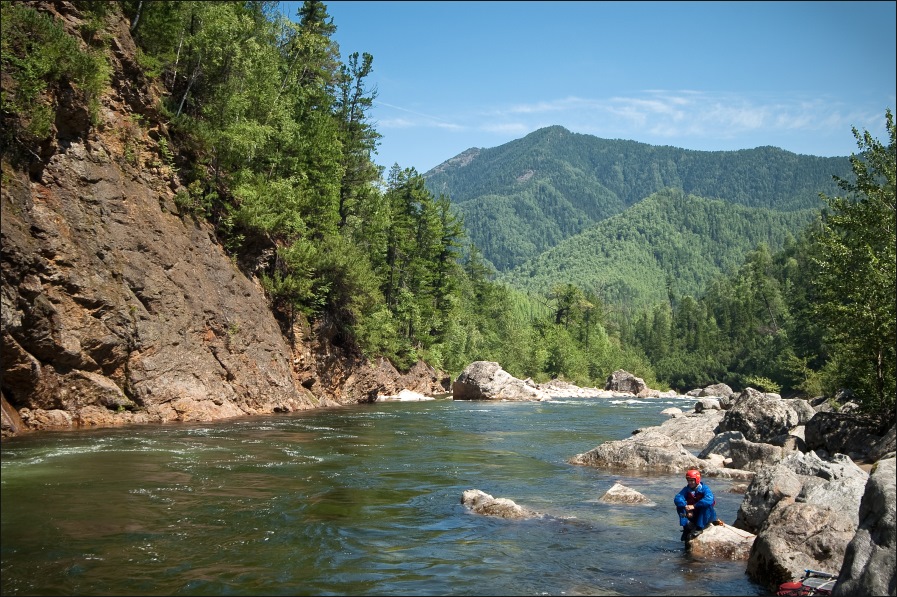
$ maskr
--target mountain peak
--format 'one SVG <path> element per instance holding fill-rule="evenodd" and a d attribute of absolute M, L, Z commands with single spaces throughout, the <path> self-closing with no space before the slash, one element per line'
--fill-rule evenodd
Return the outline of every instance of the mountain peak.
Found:
<path fill-rule="evenodd" d="M 451 167 L 456 167 L 461 168 L 468 165 L 472 161 L 480 154 L 481 149 L 476 147 L 472 147 L 457 155 L 456 156 L 445 161 L 425 173 L 424 176 L 427 176 L 440 173 Z"/>

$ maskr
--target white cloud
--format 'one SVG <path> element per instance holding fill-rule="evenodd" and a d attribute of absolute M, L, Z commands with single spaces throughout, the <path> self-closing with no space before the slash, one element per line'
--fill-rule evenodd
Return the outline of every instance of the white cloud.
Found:
<path fill-rule="evenodd" d="M 424 113 L 377 101 L 378 128 L 419 133 L 437 151 L 448 139 L 432 137 L 437 130 L 445 132 L 458 142 L 470 147 L 491 147 L 516 139 L 545 126 L 560 125 L 573 131 L 608 138 L 636 140 L 647 143 L 707 150 L 747 148 L 763 145 L 774 145 L 793 151 L 818 155 L 848 155 L 851 143 L 844 149 L 845 140 L 851 140 L 850 126 L 869 130 L 876 134 L 881 125 L 882 115 L 873 109 L 856 109 L 823 97 L 705 92 L 689 89 L 683 90 L 651 89 L 625 94 L 614 94 L 602 97 L 569 96 L 503 105 L 493 105 L 465 111 L 452 104 L 435 105 Z"/>
<path fill-rule="evenodd" d="M 558 99 L 516 104 L 489 112 L 489 122 L 480 126 L 479 130 L 518 134 L 538 128 L 536 121 L 526 121 L 527 116 L 554 114 L 555 124 L 578 123 L 575 130 L 623 138 L 660 137 L 674 142 L 678 139 L 706 139 L 733 138 L 748 134 L 764 134 L 774 139 L 784 133 L 812 132 L 830 128 L 849 128 L 846 122 L 859 116 L 845 113 L 842 105 L 827 102 L 824 98 L 807 99 L 795 97 L 768 98 L 730 93 L 714 93 L 691 90 L 663 90 L 653 89 L 629 95 L 616 95 L 605 98 L 584 98 L 572 96 Z M 513 114 L 514 122 L 502 123 L 503 118 L 510 119 Z M 868 115 L 863 115 L 862 121 L 868 120 Z"/>
<path fill-rule="evenodd" d="M 389 118 L 378 118 L 379 127 L 388 128 L 434 127 L 452 130 L 464 130 L 463 126 L 439 117 L 419 112 L 391 104 L 379 101 L 375 101 L 375 106 L 381 106 L 406 113 L 418 117 L 416 118 L 401 117 Z"/>

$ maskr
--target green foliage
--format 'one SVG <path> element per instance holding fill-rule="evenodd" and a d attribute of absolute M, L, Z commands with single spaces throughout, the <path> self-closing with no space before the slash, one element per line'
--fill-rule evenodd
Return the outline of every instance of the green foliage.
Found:
<path fill-rule="evenodd" d="M 748 253 L 742 265 L 727 276 L 713 280 L 698 300 L 670 291 L 666 301 L 619 314 L 617 323 L 624 345 L 640 348 L 654 366 L 659 379 L 682 391 L 720 381 L 738 388 L 750 385 L 766 391 L 834 396 L 841 389 L 849 389 L 862 408 L 888 426 L 894 418 L 897 307 L 895 212 L 895 145 L 893 120 L 889 111 L 886 117 L 890 140 L 887 146 L 865 134 L 854 132 L 862 151 L 849 159 L 855 172 L 855 182 L 836 178 L 849 197 L 823 198 L 829 206 L 820 219 L 807 226 L 797 239 L 787 238 L 776 253 L 764 242 Z"/>
<path fill-rule="evenodd" d="M 685 194 L 681 190 L 669 189 L 651 195 L 622 214 L 609 218 L 585 232 L 564 240 L 553 248 L 501 276 L 502 281 L 531 292 L 546 292 L 556 283 L 574 283 L 597 294 L 608 304 L 641 306 L 668 299 L 668 293 L 697 295 L 706 290 L 709 284 L 736 269 L 750 250 L 762 243 L 778 249 L 791 237 L 791 230 L 798 230 L 812 220 L 818 211 L 806 210 L 787 212 L 741 206 Z"/>
<path fill-rule="evenodd" d="M 895 213 L 895 171 L 897 167 L 897 140 L 892 112 L 886 112 L 886 125 L 889 137 L 887 146 L 866 132 L 861 134 L 853 128 L 860 152 L 850 157 L 855 180 L 836 178 L 846 196 L 830 197 L 822 195 L 828 207 L 813 238 L 818 247 L 814 260 L 817 269 L 813 286 L 820 299 L 812 310 L 824 323 L 832 351 L 842 368 L 841 383 L 853 389 L 862 407 L 885 422 L 893 422 L 895 403 L 895 367 L 897 363 L 897 244 L 897 217 Z"/>
<path fill-rule="evenodd" d="M 69 35 L 49 17 L 23 4 L 2 3 L 4 152 L 15 142 L 33 151 L 53 129 L 56 96 L 68 86 L 96 101 L 106 86 L 110 69 L 103 55 L 103 26 L 123 9 L 139 47 L 138 64 L 168 90 L 162 107 L 172 137 L 160 138 L 149 163 L 178 167 L 186 186 L 174 198 L 182 213 L 211 220 L 233 259 L 259 278 L 289 338 L 301 316 L 335 329 L 334 342 L 407 368 L 421 358 L 455 376 L 474 360 L 495 360 L 514 376 L 540 381 L 558 377 L 580 385 L 601 386 L 613 371 L 622 368 L 643 378 L 651 388 L 685 390 L 718 382 L 814 396 L 849 388 L 868 412 L 893 420 L 895 385 L 895 305 L 894 126 L 888 111 L 889 146 L 855 131 L 862 153 L 849 159 L 799 156 L 770 147 L 738 152 L 696 152 L 574 134 L 553 126 L 501 147 L 467 152 L 424 176 L 396 165 L 385 177 L 371 159 L 380 137 L 367 116 L 376 95 L 367 85 L 375 60 L 367 53 L 352 53 L 343 64 L 333 34 L 337 30 L 323 2 L 305 1 L 293 21 L 282 18 L 274 2 L 127 1 L 77 4 L 87 18 L 81 33 L 96 49 Z M 122 130 L 125 159 L 140 167 L 143 130 Z M 849 196 L 828 198 L 838 187 Z"/>
<path fill-rule="evenodd" d="M 767 378 L 759 376 L 746 376 L 744 379 L 744 385 L 747 387 L 752 387 L 766 393 L 779 393 L 781 390 L 781 386 L 773 381 Z"/>
<path fill-rule="evenodd" d="M 99 113 L 99 98 L 108 86 L 111 69 L 102 51 L 85 47 L 78 39 L 66 33 L 63 27 L 50 16 L 25 5 L 2 2 L 0 6 L 2 27 L 0 61 L 4 75 L 9 77 L 15 83 L 8 87 L 4 86 L 2 98 L 4 118 L 3 153 L 7 152 L 13 141 L 17 141 L 33 152 L 35 147 L 50 134 L 55 118 L 55 95 L 69 85 L 82 94 L 87 102 L 91 119 L 96 124 Z M 6 118 L 14 113 L 15 119 Z"/>
<path fill-rule="evenodd" d="M 785 212 L 819 209 L 818 192 L 836 189 L 831 174 L 845 175 L 850 171 L 847 159 L 798 155 L 771 147 L 729 152 L 700 152 L 620 140 L 609 140 L 571 132 L 557 125 L 536 131 L 525 137 L 495 148 L 466 152 L 425 174 L 428 188 L 448 195 L 468 226 L 468 234 L 484 255 L 500 272 L 512 269 L 610 217 L 620 214 L 650 195 L 669 188 L 678 188 L 688 195 L 720 199 L 731 205 Z M 794 234 L 804 223 L 792 222 Z"/>

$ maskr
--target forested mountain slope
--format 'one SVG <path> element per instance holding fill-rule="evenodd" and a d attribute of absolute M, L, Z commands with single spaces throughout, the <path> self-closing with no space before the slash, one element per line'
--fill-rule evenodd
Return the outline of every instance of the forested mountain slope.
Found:
<path fill-rule="evenodd" d="M 846 176 L 851 168 L 847 157 L 827 158 L 796 154 L 772 147 L 735 151 L 705 152 L 619 140 L 610 140 L 572 132 L 554 125 L 493 149 L 470 149 L 424 174 L 430 191 L 447 195 L 464 221 L 469 237 L 499 271 L 508 270 L 607 218 L 620 213 L 651 194 L 665 188 L 680 188 L 687 194 L 716 199 L 735 205 L 784 211 L 820 208 L 819 192 L 833 194 L 837 188 L 831 176 Z"/>
<path fill-rule="evenodd" d="M 783 212 L 761 207 L 748 207 L 686 194 L 678 189 L 667 189 L 651 195 L 622 213 L 607 219 L 584 232 L 564 240 L 556 246 L 500 276 L 505 281 L 516 287 L 538 293 L 548 293 L 554 285 L 570 283 L 597 294 L 606 302 L 645 305 L 668 299 L 668 290 L 679 296 L 687 294 L 697 296 L 713 280 L 728 274 L 743 263 L 744 256 L 762 242 L 777 250 L 796 231 L 806 226 L 819 212 L 815 208 Z"/>

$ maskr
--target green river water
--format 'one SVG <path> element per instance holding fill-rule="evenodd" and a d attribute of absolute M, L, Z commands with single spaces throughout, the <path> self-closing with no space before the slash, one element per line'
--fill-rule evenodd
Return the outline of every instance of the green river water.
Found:
<path fill-rule="evenodd" d="M 607 441 L 625 438 L 636 428 L 661 424 L 665 407 L 691 408 L 694 399 L 677 398 L 643 400 L 565 399 L 536 403 L 430 401 L 385 403 L 219 422 L 34 434 L 5 441 L 2 450 L 2 595 L 762 595 L 764 590 L 745 576 L 745 561 L 698 561 L 684 551 L 672 499 L 682 485 L 681 475 L 644 475 L 569 465 L 567 459 Z M 460 502 L 465 489 L 478 489 L 548 515 L 539 520 L 511 521 L 470 514 Z M 597 501 L 617 480 L 655 500 L 656 506 L 608 505 Z M 709 479 L 721 518 L 733 522 L 743 495 L 728 492 L 731 481 Z"/>

